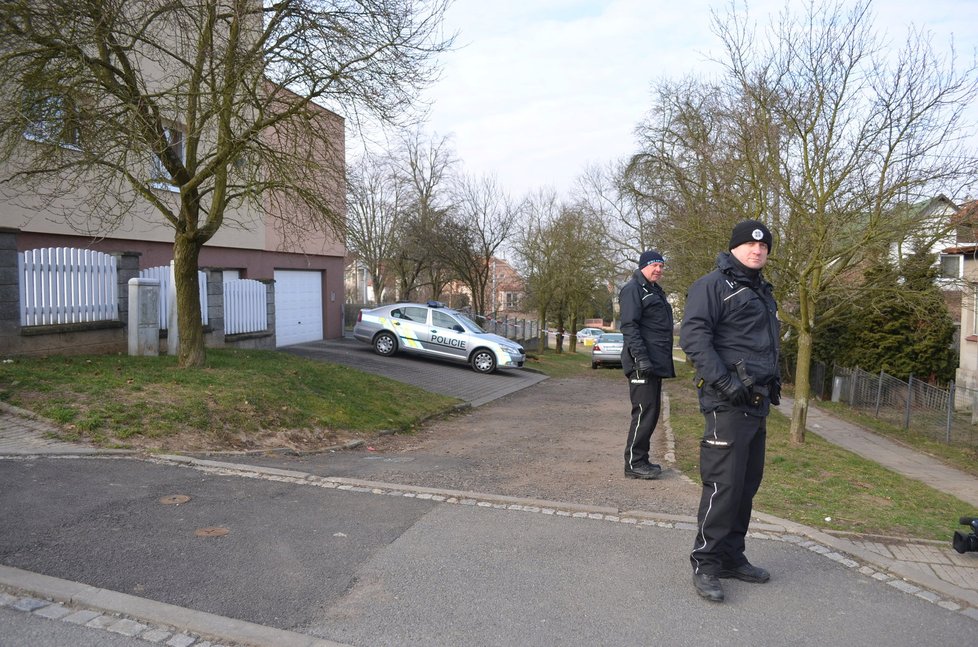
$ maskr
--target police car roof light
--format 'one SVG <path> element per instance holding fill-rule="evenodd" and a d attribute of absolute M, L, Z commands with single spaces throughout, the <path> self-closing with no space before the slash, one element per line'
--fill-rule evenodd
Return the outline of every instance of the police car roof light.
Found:
<path fill-rule="evenodd" d="M 429 307 L 434 308 L 439 308 L 444 307 L 444 304 L 441 302 L 433 300 L 428 300 L 426 305 Z"/>

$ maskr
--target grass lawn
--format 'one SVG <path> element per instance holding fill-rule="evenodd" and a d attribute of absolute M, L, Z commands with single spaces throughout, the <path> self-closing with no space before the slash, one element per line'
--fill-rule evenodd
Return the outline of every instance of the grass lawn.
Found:
<path fill-rule="evenodd" d="M 64 425 L 71 437 L 88 439 L 107 447 L 211 449 L 245 449 L 271 445 L 303 448 L 322 447 L 385 430 L 406 431 L 427 417 L 450 410 L 459 401 L 339 365 L 313 361 L 279 352 L 209 349 L 205 368 L 197 370 L 178 369 L 174 356 L 130 357 L 125 355 L 24 358 L 0 365 L 0 400 L 25 408 Z"/>

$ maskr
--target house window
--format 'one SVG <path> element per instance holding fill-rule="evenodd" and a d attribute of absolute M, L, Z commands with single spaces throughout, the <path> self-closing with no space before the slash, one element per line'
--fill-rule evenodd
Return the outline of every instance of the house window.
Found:
<path fill-rule="evenodd" d="M 182 164 L 186 161 L 185 133 L 180 126 L 168 126 L 163 128 L 168 142 L 168 147 L 170 151 L 175 153 Z M 176 191 L 177 187 L 172 183 L 172 178 L 165 168 L 161 160 L 155 154 L 152 159 L 152 177 L 159 181 L 153 183 L 154 188 L 161 188 Z"/>
<path fill-rule="evenodd" d="M 519 292 L 505 292 L 504 294 L 505 310 L 519 310 Z"/>
<path fill-rule="evenodd" d="M 77 148 L 80 141 L 77 112 L 63 96 L 46 96 L 31 102 L 27 109 L 30 121 L 24 133 L 25 138 L 34 141 L 52 143 L 71 148 Z"/>
<path fill-rule="evenodd" d="M 963 275 L 963 255 L 945 254 L 940 255 L 940 278 L 949 279 L 960 279 Z"/>
<path fill-rule="evenodd" d="M 972 284 L 972 318 L 971 335 L 978 335 L 978 284 Z"/>

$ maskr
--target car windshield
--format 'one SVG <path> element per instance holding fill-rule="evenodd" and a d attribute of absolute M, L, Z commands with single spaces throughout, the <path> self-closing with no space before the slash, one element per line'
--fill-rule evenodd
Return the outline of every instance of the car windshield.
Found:
<path fill-rule="evenodd" d="M 487 332 L 471 319 L 461 313 L 457 312 L 453 315 L 471 332 L 480 333 L 484 333 Z"/>
<path fill-rule="evenodd" d="M 600 337 L 598 341 L 602 343 L 623 343 L 623 335 L 617 333 L 615 334 L 605 334 Z"/>

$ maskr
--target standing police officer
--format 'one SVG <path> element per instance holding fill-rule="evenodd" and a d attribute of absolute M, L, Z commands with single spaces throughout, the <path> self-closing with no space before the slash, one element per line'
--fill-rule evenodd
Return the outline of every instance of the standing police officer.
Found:
<path fill-rule="evenodd" d="M 703 487 L 698 514 L 698 530 L 690 558 L 696 592 L 710 601 L 723 602 L 724 594 L 719 578 L 733 578 L 747 582 L 765 583 L 771 576 L 766 570 L 750 564 L 745 554 L 745 540 L 752 509 L 752 501 L 762 480 L 766 437 L 766 419 L 770 405 L 780 402 L 780 384 L 778 376 L 779 324 L 772 288 L 761 273 L 772 247 L 772 234 L 763 223 L 749 219 L 734 226 L 728 251 L 719 254 L 715 269 L 695 282 L 688 291 L 679 343 L 696 370 L 700 407 L 705 417 L 705 433 L 700 446 L 700 471 Z"/>
<path fill-rule="evenodd" d="M 641 253 L 638 268 L 629 281 L 622 287 L 619 296 L 621 322 L 620 329 L 625 340 L 621 357 L 624 372 L 629 381 L 629 391 L 632 408 L 625 453 L 625 477 L 656 480 L 661 473 L 661 465 L 650 463 L 649 454 L 651 438 L 659 417 L 661 404 L 661 379 L 675 377 L 672 355 L 673 339 L 673 312 L 664 292 L 657 282 L 663 273 L 664 259 L 658 251 L 651 250 Z"/>

